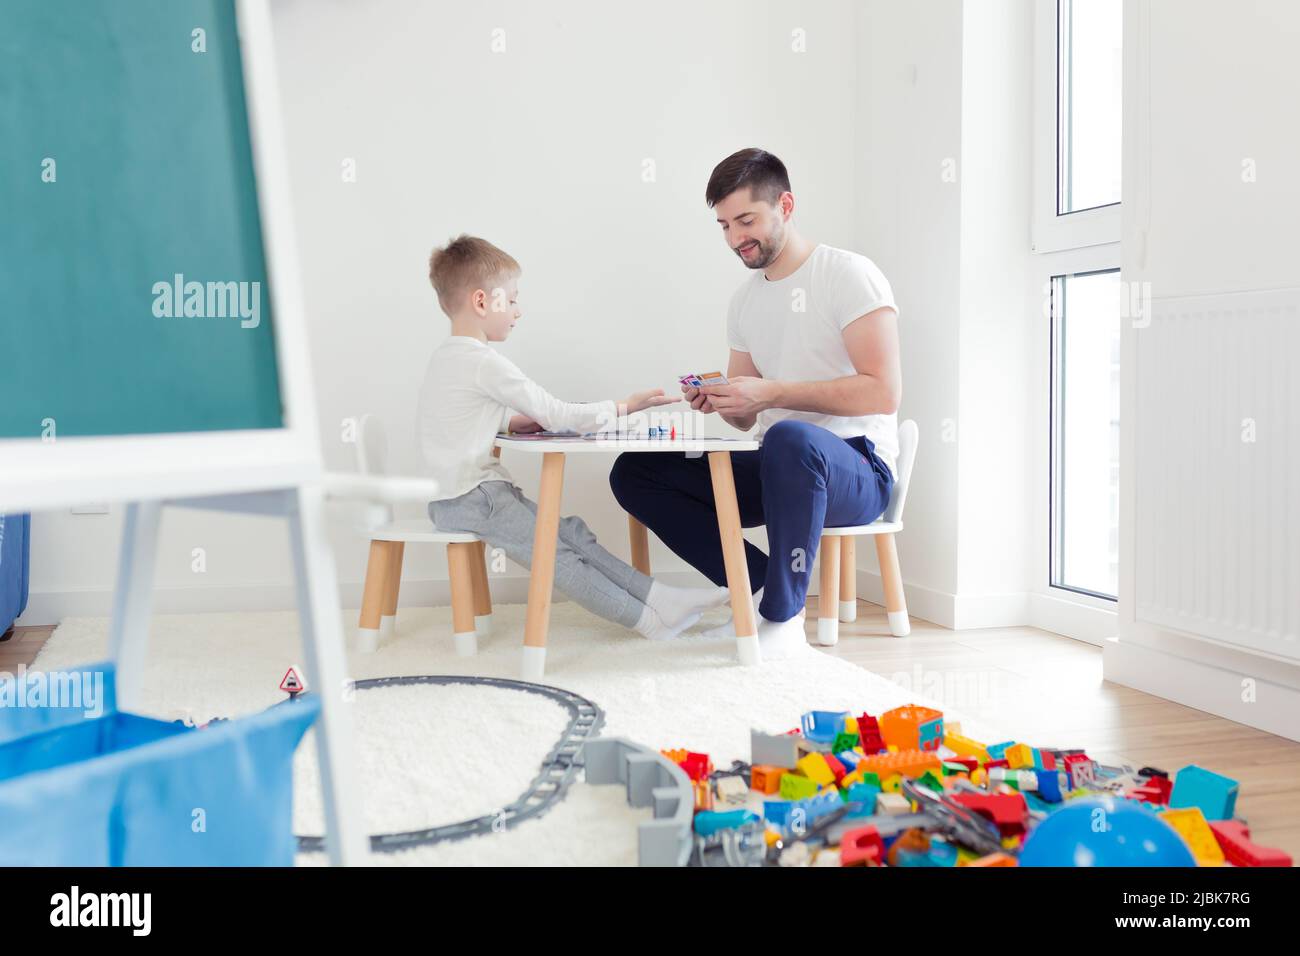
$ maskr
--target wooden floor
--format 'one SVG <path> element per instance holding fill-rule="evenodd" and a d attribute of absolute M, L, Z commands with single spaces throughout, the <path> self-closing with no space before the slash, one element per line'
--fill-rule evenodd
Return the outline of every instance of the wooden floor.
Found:
<path fill-rule="evenodd" d="M 1249 821 L 1255 842 L 1283 849 L 1300 861 L 1300 744 L 1102 680 L 1101 650 L 1094 646 L 1028 627 L 951 631 L 914 618 L 911 636 L 890 638 L 883 608 L 860 601 L 858 621 L 841 625 L 838 646 L 819 649 L 939 700 L 1035 746 L 1080 747 L 1102 763 L 1157 767 L 1171 773 L 1191 762 L 1240 781 L 1238 815 Z M 11 640 L 0 645 L 0 671 L 13 672 L 20 663 L 30 665 L 53 627 L 19 628 Z M 810 641 L 816 629 L 815 598 L 808 607 Z"/>

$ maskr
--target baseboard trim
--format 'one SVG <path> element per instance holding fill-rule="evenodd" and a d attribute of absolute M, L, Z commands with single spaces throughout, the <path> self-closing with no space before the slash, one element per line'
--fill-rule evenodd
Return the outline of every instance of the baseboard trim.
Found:
<path fill-rule="evenodd" d="M 1300 741 L 1300 690 L 1271 682 L 1258 676 L 1186 658 L 1113 637 L 1103 643 L 1103 679 L 1296 741 Z M 1246 701 L 1244 681 L 1253 681 L 1253 700 Z"/>
<path fill-rule="evenodd" d="M 154 590 L 153 612 L 158 614 L 229 612 L 282 611 L 296 609 L 296 595 L 293 586 L 287 585 L 240 585 L 208 587 L 160 588 Z M 30 594 L 27 607 L 16 623 L 22 626 L 58 625 L 65 617 L 95 616 L 104 617 L 111 615 L 113 596 L 112 590 L 34 592 Z M 448 606 L 450 602 L 450 584 L 445 578 L 403 581 L 400 589 L 400 605 L 420 607 Z M 494 603 L 521 604 L 527 601 L 528 579 L 526 572 L 519 570 L 511 573 L 490 575 L 489 584 Z M 691 569 L 658 573 L 656 577 L 666 583 L 684 586 L 698 586 L 703 578 Z M 355 609 L 360 607 L 363 582 L 340 582 L 340 599 L 343 608 Z M 555 601 L 567 600 L 557 591 Z"/>

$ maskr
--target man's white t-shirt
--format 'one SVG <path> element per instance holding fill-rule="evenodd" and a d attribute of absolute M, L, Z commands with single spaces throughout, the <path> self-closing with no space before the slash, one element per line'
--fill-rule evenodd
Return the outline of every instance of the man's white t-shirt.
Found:
<path fill-rule="evenodd" d="M 861 316 L 883 307 L 896 307 L 890 285 L 879 268 L 863 255 L 821 244 L 792 275 L 772 282 L 757 269 L 733 295 L 728 314 L 729 348 L 749 353 L 758 372 L 766 379 L 796 381 L 821 381 L 858 374 L 843 340 L 843 329 Z M 891 413 L 848 417 L 785 409 L 767 409 L 758 414 L 759 436 L 779 420 L 796 419 L 818 425 L 843 438 L 865 436 L 873 443 L 876 452 L 895 475 L 898 446 L 896 415 Z"/>

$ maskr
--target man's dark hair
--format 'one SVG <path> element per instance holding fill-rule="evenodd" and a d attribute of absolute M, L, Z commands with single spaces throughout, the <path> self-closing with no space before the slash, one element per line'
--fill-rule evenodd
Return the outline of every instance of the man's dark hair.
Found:
<path fill-rule="evenodd" d="M 756 198 L 772 203 L 783 193 L 791 189 L 788 173 L 785 164 L 772 153 L 756 148 L 747 148 L 734 153 L 718 164 L 711 174 L 706 191 L 706 202 L 710 208 L 738 189 L 748 186 Z"/>

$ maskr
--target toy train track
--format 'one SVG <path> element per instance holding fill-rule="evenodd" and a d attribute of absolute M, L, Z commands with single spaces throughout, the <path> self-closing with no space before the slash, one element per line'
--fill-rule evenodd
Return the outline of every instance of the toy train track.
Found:
<path fill-rule="evenodd" d="M 371 850 L 377 852 L 390 852 L 496 832 L 511 828 L 523 821 L 542 815 L 563 798 L 582 764 L 579 757 L 585 743 L 597 735 L 604 722 L 604 714 L 601 708 L 586 698 L 559 688 L 509 679 L 467 676 L 402 676 L 353 681 L 355 690 L 426 684 L 437 685 L 462 684 L 503 688 L 534 694 L 552 700 L 566 709 L 570 717 L 565 731 L 543 761 L 539 772 L 522 794 L 507 806 L 476 818 L 423 829 L 370 835 Z M 322 836 L 297 836 L 300 852 L 322 852 L 326 846 Z"/>

